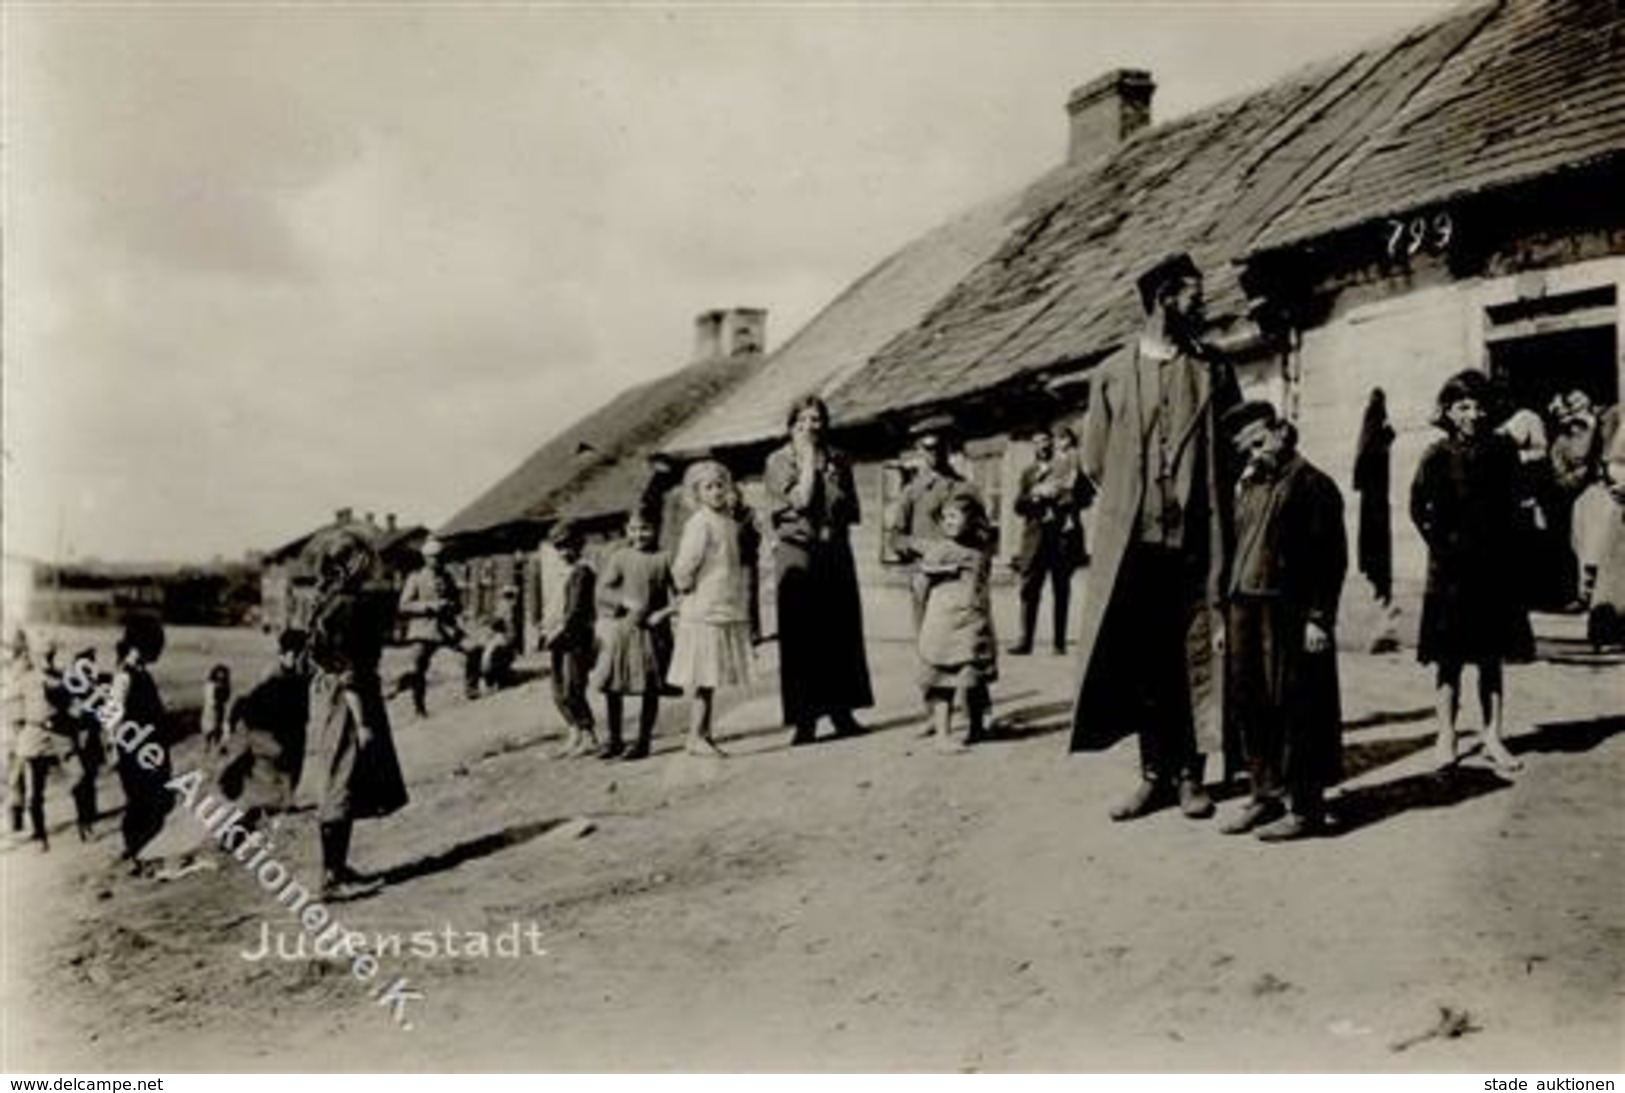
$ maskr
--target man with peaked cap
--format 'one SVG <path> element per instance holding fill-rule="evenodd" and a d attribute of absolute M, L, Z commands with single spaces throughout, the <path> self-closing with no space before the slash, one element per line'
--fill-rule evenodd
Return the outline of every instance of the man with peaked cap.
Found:
<path fill-rule="evenodd" d="M 423 564 L 407 578 L 400 595 L 399 614 L 407 620 L 405 637 L 414 650 L 411 670 L 400 682 L 400 689 L 409 689 L 417 716 L 426 717 L 427 673 L 434 654 L 443 647 L 462 653 L 463 632 L 461 623 L 462 603 L 460 590 L 441 562 L 442 543 L 430 537 L 421 548 Z"/>
<path fill-rule="evenodd" d="M 1223 592 L 1229 550 L 1230 482 L 1217 419 L 1241 399 L 1232 368 L 1199 340 L 1205 322 L 1202 275 L 1188 254 L 1166 256 L 1140 276 L 1136 284 L 1147 319 L 1138 338 L 1102 366 L 1095 380 L 1080 446 L 1080 468 L 1096 488 L 1095 554 L 1080 630 L 1081 671 L 1073 714 L 1072 751 L 1104 747 L 1130 730 L 1138 734 L 1142 778 L 1131 794 L 1110 812 L 1114 820 L 1131 820 L 1176 802 L 1191 819 L 1209 817 L 1214 808 L 1203 787 L 1205 755 L 1223 751 Z"/>
<path fill-rule="evenodd" d="M 945 502 L 955 496 L 980 496 L 974 486 L 963 478 L 951 462 L 951 434 L 947 418 L 933 417 L 917 423 L 911 432 L 914 444 L 913 472 L 886 520 L 886 528 L 893 554 L 913 569 L 921 555 L 921 548 L 927 542 L 942 535 L 940 517 Z M 923 617 L 924 603 L 916 582 L 911 582 L 913 593 L 914 623 L 917 631 Z"/>
<path fill-rule="evenodd" d="M 1220 829 L 1226 834 L 1254 833 L 1263 841 L 1285 841 L 1315 834 L 1323 826 L 1323 791 L 1341 776 L 1341 722 L 1334 628 L 1349 557 L 1341 494 L 1331 479 L 1298 454 L 1296 430 L 1268 402 L 1250 401 L 1233 408 L 1221 422 L 1242 470 L 1235 499 L 1236 535 L 1227 598 L 1227 661 L 1233 729 L 1251 780 L 1251 799 Z"/>

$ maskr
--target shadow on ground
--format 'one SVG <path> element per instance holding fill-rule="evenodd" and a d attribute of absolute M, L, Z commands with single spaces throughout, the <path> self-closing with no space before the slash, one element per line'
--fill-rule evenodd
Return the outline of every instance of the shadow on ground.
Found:
<path fill-rule="evenodd" d="M 456 844 L 447 849 L 390 867 L 375 874 L 375 878 L 387 885 L 393 885 L 452 869 L 470 861 L 531 841 L 568 822 L 564 819 L 548 819 L 509 826 L 498 831 Z"/>

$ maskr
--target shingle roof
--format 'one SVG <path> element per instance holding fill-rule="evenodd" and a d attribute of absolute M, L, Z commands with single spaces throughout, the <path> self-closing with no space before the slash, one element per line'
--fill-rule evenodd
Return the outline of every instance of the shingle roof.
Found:
<path fill-rule="evenodd" d="M 874 351 L 915 322 L 968 272 L 988 257 L 1007 236 L 1023 202 L 1020 192 L 982 203 L 915 240 L 877 265 L 833 300 L 766 360 L 759 372 L 674 433 L 664 445 L 671 453 L 688 454 L 761 441 L 781 433 L 786 408 L 804 394 L 827 394 L 868 360 Z"/>
<path fill-rule="evenodd" d="M 641 457 L 657 449 L 662 440 L 704 406 L 734 386 L 761 363 L 758 353 L 698 362 L 629 389 L 556 435 L 439 529 L 441 538 L 469 535 L 514 522 L 599 515 L 628 507 L 645 473 Z"/>
<path fill-rule="evenodd" d="M 1386 124 L 1257 241 L 1257 250 L 1280 248 L 1382 216 L 1418 209 L 1454 198 L 1592 164 L 1625 153 L 1625 6 L 1618 0 L 1502 0 L 1482 29 L 1441 65 L 1435 76 Z"/>
<path fill-rule="evenodd" d="M 1263 229 L 1294 206 L 1386 121 L 1393 117 L 1494 12 L 1475 5 L 1357 53 L 1306 68 L 1261 91 L 1137 133 L 1109 160 L 1078 177 L 940 301 L 920 323 L 898 336 L 833 393 L 830 401 L 838 422 L 860 422 L 902 409 L 950 400 L 999 386 L 1019 376 L 1098 359 L 1131 335 L 1141 321 L 1133 278 L 1163 253 L 1188 249 L 1208 274 L 1209 311 L 1217 318 L 1241 313 L 1245 302 L 1232 261 L 1247 253 Z"/>

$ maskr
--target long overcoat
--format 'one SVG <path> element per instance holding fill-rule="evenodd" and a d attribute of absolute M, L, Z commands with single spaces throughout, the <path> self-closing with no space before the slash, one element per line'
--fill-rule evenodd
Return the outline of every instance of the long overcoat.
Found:
<path fill-rule="evenodd" d="M 1272 481 L 1243 484 L 1237 506 L 1236 584 L 1238 592 L 1264 593 L 1247 616 L 1253 634 L 1242 636 L 1232 627 L 1231 656 L 1240 659 L 1244 647 L 1263 663 L 1251 665 L 1232 663 L 1232 668 L 1255 669 L 1264 686 L 1253 697 L 1269 709 L 1245 709 L 1241 701 L 1233 701 L 1231 713 L 1239 722 L 1248 717 L 1276 717 L 1282 729 L 1283 769 L 1292 785 L 1326 787 L 1341 778 L 1341 707 L 1335 648 L 1317 654 L 1305 651 L 1306 624 L 1313 621 L 1329 635 L 1334 633 L 1348 558 L 1342 496 L 1332 479 L 1300 457 L 1293 456 Z"/>
<path fill-rule="evenodd" d="M 1137 380 L 1138 348 L 1133 344 L 1103 364 L 1092 393 L 1079 450 L 1080 468 L 1097 487 L 1094 559 L 1083 606 L 1079 637 L 1080 674 L 1073 711 L 1071 751 L 1085 750 L 1111 742 L 1131 725 L 1137 712 L 1126 708 L 1123 684 L 1132 679 L 1137 667 L 1110 655 L 1118 620 L 1133 612 L 1132 590 L 1119 587 L 1126 553 L 1137 528 L 1147 460 L 1147 408 L 1142 405 Z M 1203 356 L 1206 366 L 1197 378 L 1197 409 L 1189 435 L 1176 438 L 1180 458 L 1197 460 L 1192 490 L 1203 490 L 1204 524 L 1187 528 L 1187 536 L 1200 537 L 1207 561 L 1201 609 L 1193 611 L 1186 635 L 1187 673 L 1199 752 L 1222 755 L 1224 745 L 1223 599 L 1230 542 L 1230 488 L 1216 420 L 1241 398 L 1232 368 L 1220 358 Z"/>

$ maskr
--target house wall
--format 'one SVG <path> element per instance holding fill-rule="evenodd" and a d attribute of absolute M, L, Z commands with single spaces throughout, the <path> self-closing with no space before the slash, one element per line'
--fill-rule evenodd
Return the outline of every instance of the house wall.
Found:
<path fill-rule="evenodd" d="M 1335 302 L 1325 323 L 1303 333 L 1287 398 L 1295 404 L 1304 455 L 1331 474 L 1345 491 L 1352 544 L 1357 506 L 1349 481 L 1361 417 L 1371 388 L 1383 387 L 1396 433 L 1392 465 L 1392 502 L 1396 580 L 1418 582 L 1425 576 L 1426 552 L 1406 513 L 1409 486 L 1423 451 L 1439 434 L 1430 422 L 1438 389 L 1449 375 L 1466 367 L 1488 369 L 1488 307 L 1536 295 L 1554 296 L 1613 284 L 1617 300 L 1625 302 L 1625 258 L 1614 256 L 1539 271 L 1434 283 L 1386 296 L 1368 286 L 1344 291 Z M 1617 302 L 1612 316 L 1616 332 L 1615 367 L 1620 389 L 1625 392 L 1624 323 Z"/>

